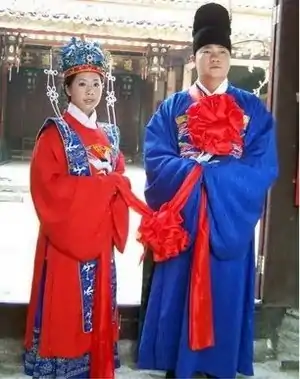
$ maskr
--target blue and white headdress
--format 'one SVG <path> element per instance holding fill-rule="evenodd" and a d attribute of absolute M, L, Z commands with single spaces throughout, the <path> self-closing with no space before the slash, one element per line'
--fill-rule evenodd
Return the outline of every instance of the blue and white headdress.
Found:
<path fill-rule="evenodd" d="M 107 105 L 108 121 L 111 126 L 116 126 L 116 119 L 114 105 L 116 101 L 114 86 L 115 77 L 112 74 L 112 60 L 110 54 L 102 49 L 99 43 L 90 41 L 84 41 L 73 37 L 69 43 L 61 49 L 60 57 L 62 70 L 64 78 L 83 72 L 94 72 L 107 79 L 106 100 Z M 47 84 L 47 95 L 50 100 L 53 109 L 57 117 L 63 119 L 59 108 L 59 95 L 55 83 L 55 78 L 58 74 L 58 71 L 53 69 L 52 62 L 52 56 L 50 56 L 50 68 L 45 70 L 48 77 Z"/>
<path fill-rule="evenodd" d="M 79 40 L 73 37 L 71 41 L 67 45 L 62 48 L 61 53 L 62 68 L 65 78 L 72 75 L 83 72 L 94 72 L 104 77 L 106 73 L 109 69 L 109 65 L 110 57 L 108 53 L 103 51 L 98 43 L 94 42 L 90 42 Z"/>

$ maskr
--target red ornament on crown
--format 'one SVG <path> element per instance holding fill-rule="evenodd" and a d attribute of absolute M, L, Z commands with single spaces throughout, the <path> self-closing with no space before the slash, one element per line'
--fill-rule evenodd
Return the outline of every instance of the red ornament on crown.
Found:
<path fill-rule="evenodd" d="M 227 94 L 216 95 L 202 97 L 188 108 L 187 113 L 188 119 L 187 124 L 191 140 L 194 146 L 203 152 L 213 155 L 230 155 L 237 149 L 242 149 L 243 143 L 242 133 L 244 126 L 244 111 L 238 106 L 233 97 Z"/>

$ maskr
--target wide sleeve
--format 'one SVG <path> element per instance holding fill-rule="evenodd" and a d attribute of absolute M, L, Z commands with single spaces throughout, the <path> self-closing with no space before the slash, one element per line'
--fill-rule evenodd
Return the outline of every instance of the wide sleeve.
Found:
<path fill-rule="evenodd" d="M 262 214 L 267 193 L 278 176 L 277 152 L 274 121 L 261 102 L 258 100 L 251 116 L 252 120 L 245 138 L 245 146 L 244 153 L 241 159 L 229 158 L 218 163 L 205 166 L 203 175 L 208 198 L 208 205 L 210 229 L 210 240 L 213 254 L 220 259 L 235 259 L 242 258 L 247 253 L 250 242 L 253 240 L 255 227 Z"/>
<path fill-rule="evenodd" d="M 115 179 L 117 174 L 112 174 L 107 176 L 87 177 L 73 176 L 69 175 L 62 142 L 55 127 L 51 126 L 42 133 L 36 144 L 32 157 L 30 177 L 30 188 L 33 201 L 41 226 L 41 230 L 57 250 L 81 261 L 95 259 L 101 254 L 101 246 L 104 242 L 106 235 L 111 235 L 108 229 L 111 224 L 105 220 L 110 216 L 110 202 L 116 191 Z"/>
<path fill-rule="evenodd" d="M 169 98 L 161 104 L 157 111 L 151 119 L 145 130 L 144 153 L 144 159 L 147 181 L 145 193 L 146 200 L 150 207 L 157 210 L 161 205 L 172 198 L 178 190 L 186 177 L 196 163 L 189 159 L 180 157 L 178 149 L 177 133 L 175 121 L 174 104 L 173 98 Z"/>

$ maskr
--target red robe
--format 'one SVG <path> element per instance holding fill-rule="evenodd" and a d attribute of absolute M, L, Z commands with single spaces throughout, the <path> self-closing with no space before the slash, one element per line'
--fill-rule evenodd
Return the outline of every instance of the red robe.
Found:
<path fill-rule="evenodd" d="M 115 244 L 121 251 L 124 247 L 128 229 L 128 209 L 115 203 L 113 212 L 110 207 L 116 191 L 116 181 L 120 179 L 120 175 L 112 174 L 107 176 L 97 175 L 97 170 L 92 167 L 92 176 L 86 177 L 69 175 L 63 143 L 56 127 L 52 125 L 45 129 L 35 145 L 31 165 L 30 188 L 34 204 L 40 223 L 40 227 L 35 258 L 31 297 L 26 327 L 25 346 L 29 349 L 32 345 L 34 322 L 44 262 L 47 261 L 47 270 L 43 303 L 41 336 L 38 353 L 43 357 L 56 357 L 75 358 L 91 351 L 93 333 L 84 333 L 82 325 L 82 310 L 78 263 L 99 258 L 101 266 L 110 267 L 112 245 Z M 77 133 L 86 147 L 90 147 L 94 154 L 102 154 L 110 144 L 105 134 L 99 129 L 95 130 L 86 128 L 66 112 L 64 118 Z M 107 281 L 107 285 L 101 287 L 107 294 L 96 292 L 94 297 L 108 313 L 111 309 L 111 300 L 108 294 L 110 287 L 108 269 L 106 276 L 101 279 Z M 120 153 L 116 169 L 119 174 L 124 173 L 124 158 Z M 113 322 L 98 332 L 106 333 L 108 337 L 112 335 Z"/>

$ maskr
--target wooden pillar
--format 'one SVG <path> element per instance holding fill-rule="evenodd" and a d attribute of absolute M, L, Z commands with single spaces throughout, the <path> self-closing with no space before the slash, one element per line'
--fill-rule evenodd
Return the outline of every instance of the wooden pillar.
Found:
<path fill-rule="evenodd" d="M 145 128 L 149 121 L 152 116 L 153 111 L 154 83 L 147 80 L 143 80 L 141 84 L 141 109 L 140 116 L 139 149 L 139 155 L 142 160 L 143 154 L 144 138 L 144 134 Z"/>
<path fill-rule="evenodd" d="M 168 72 L 167 80 L 166 97 L 168 97 L 174 93 L 176 92 L 176 71 L 174 68 L 170 68 Z"/>
<path fill-rule="evenodd" d="M 183 76 L 182 90 L 186 90 L 191 86 L 193 77 L 193 71 L 194 64 L 192 63 L 188 63 L 184 65 Z"/>
<path fill-rule="evenodd" d="M 5 146 L 4 141 L 5 135 L 4 137 L 5 123 L 5 114 L 7 99 L 7 70 L 4 64 L 5 63 L 0 64 L 0 162 L 4 160 L 5 160 Z"/>
<path fill-rule="evenodd" d="M 297 307 L 299 300 L 298 273 L 299 263 L 299 248 L 298 243 L 299 231 L 298 226 L 299 218 L 298 209 L 295 205 L 295 180 L 297 172 L 298 160 L 299 114 L 296 94 L 299 90 L 299 5 L 297 1 L 291 0 L 278 0 L 277 7 L 277 15 L 275 22 L 274 49 L 272 67 L 272 83 L 270 103 L 272 111 L 277 121 L 277 131 L 280 174 L 279 179 L 270 194 L 268 200 L 266 216 L 264 224 L 264 234 L 263 247 L 265 254 L 265 261 L 262 288 L 263 302 L 269 305 Z"/>
<path fill-rule="evenodd" d="M 165 90 L 166 84 L 164 80 L 162 79 L 157 82 L 157 87 L 154 86 L 153 103 L 153 114 L 164 99 L 165 97 Z"/>

